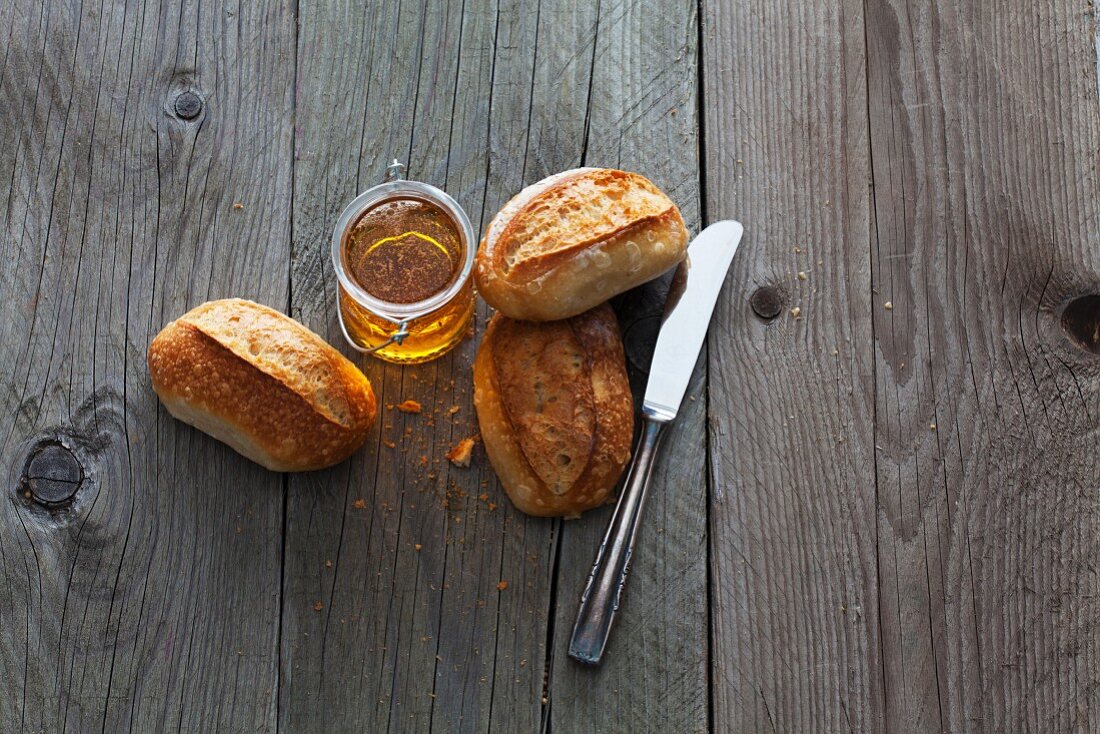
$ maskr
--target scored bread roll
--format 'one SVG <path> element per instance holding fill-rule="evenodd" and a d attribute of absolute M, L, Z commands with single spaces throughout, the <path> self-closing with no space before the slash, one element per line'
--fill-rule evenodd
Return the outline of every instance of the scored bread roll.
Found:
<path fill-rule="evenodd" d="M 653 279 L 679 263 L 685 255 L 689 235 L 677 206 L 649 180 L 638 174 L 611 169 L 579 168 L 554 175 L 527 187 L 509 201 L 491 222 L 477 252 L 475 276 L 479 292 L 488 303 L 511 318 L 542 321 L 567 318 L 586 311 L 622 292 Z"/>
<path fill-rule="evenodd" d="M 376 412 L 375 396 L 368 380 L 348 359 L 300 323 L 270 308 L 246 300 L 226 299 L 202 304 L 166 326 L 149 345 L 148 362 L 154 390 L 172 415 L 221 441 L 248 458 L 273 471 L 302 471 L 323 468 L 344 460 L 364 442 Z"/>
<path fill-rule="evenodd" d="M 507 494 L 518 509 L 531 515 L 577 517 L 583 512 L 606 503 L 630 456 L 633 427 L 633 406 L 618 326 L 611 308 L 607 304 L 567 320 L 548 322 L 516 321 L 498 314 L 491 319 L 476 358 L 474 368 L 474 400 L 485 450 Z"/>

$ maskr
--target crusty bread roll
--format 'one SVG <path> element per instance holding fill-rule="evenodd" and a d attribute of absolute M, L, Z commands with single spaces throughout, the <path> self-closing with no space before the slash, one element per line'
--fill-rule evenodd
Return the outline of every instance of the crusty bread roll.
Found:
<path fill-rule="evenodd" d="M 487 302 L 510 318 L 542 321 L 567 318 L 582 313 L 620 293 L 655 278 L 680 262 L 685 256 L 688 238 L 686 227 L 677 206 L 644 176 L 612 169 L 580 168 L 553 175 L 522 190 L 492 220 L 477 252 L 475 275 L 478 290 Z"/>
<path fill-rule="evenodd" d="M 531 515 L 577 517 L 583 512 L 606 503 L 630 456 L 633 427 L 633 406 L 619 330 L 612 310 L 606 304 L 567 320 L 548 322 L 515 321 L 496 313 L 489 324 L 474 364 L 474 398 L 483 444 L 502 485 L 517 508 Z"/>
<path fill-rule="evenodd" d="M 238 452 L 273 471 L 304 471 L 326 467 L 344 460 L 364 442 L 376 412 L 376 401 L 369 381 L 349 360 L 300 323 L 274 310 L 246 300 L 228 299 L 202 304 L 166 326 L 151 342 L 147 356 L 153 387 L 171 414 L 234 448 Z"/>

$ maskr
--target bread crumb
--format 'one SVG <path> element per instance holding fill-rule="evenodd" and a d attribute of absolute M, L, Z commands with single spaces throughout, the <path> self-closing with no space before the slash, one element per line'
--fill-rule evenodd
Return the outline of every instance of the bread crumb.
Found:
<path fill-rule="evenodd" d="M 492 502 L 488 502 L 487 506 L 490 512 L 495 510 L 497 506 L 497 504 Z"/>
<path fill-rule="evenodd" d="M 233 207 L 236 210 L 242 210 L 244 207 L 243 203 L 239 202 L 234 202 Z"/>
<path fill-rule="evenodd" d="M 460 406 L 458 405 L 452 405 L 448 410 L 448 415 L 453 415 L 460 411 Z"/>
<path fill-rule="evenodd" d="M 446 454 L 446 458 L 453 464 L 458 467 L 465 468 L 470 466 L 473 449 L 477 440 L 476 436 L 462 439 Z"/>
<path fill-rule="evenodd" d="M 322 610 L 324 606 L 321 601 L 316 601 L 313 605 L 313 609 L 318 612 Z"/>
<path fill-rule="evenodd" d="M 796 306 L 790 309 L 790 315 L 795 319 L 799 319 L 801 315 L 801 308 Z"/>
<path fill-rule="evenodd" d="M 479 500 L 484 502 L 488 500 L 488 493 L 481 493 L 478 497 Z"/>
<path fill-rule="evenodd" d="M 807 280 L 807 273 L 804 271 L 799 271 L 797 275 L 798 279 L 803 281 Z"/>
<path fill-rule="evenodd" d="M 326 558 L 325 563 L 325 567 L 327 568 L 331 568 L 333 564 L 331 560 Z"/>
<path fill-rule="evenodd" d="M 886 301 L 884 304 L 884 308 L 887 310 L 892 310 L 893 306 L 892 301 Z"/>
<path fill-rule="evenodd" d="M 931 423 L 929 427 L 931 429 L 930 430 L 934 431 L 937 430 L 937 424 L 935 423 Z"/>
<path fill-rule="evenodd" d="M 421 404 L 417 401 L 412 399 L 408 399 L 396 406 L 399 411 L 407 413 L 420 413 L 422 409 Z"/>
<path fill-rule="evenodd" d="M 500 591 L 506 590 L 508 587 L 508 582 L 504 580 L 501 580 L 497 585 L 497 589 Z"/>
<path fill-rule="evenodd" d="M 395 449 L 397 447 L 396 446 L 395 442 L 388 440 L 384 440 L 383 442 L 385 446 L 386 446 L 391 449 Z"/>
<path fill-rule="evenodd" d="M 422 549 L 423 545 L 419 543 L 415 543 L 417 544 L 414 544 L 414 548 L 416 551 L 420 551 Z"/>
<path fill-rule="evenodd" d="M 363 498 L 357 498 L 352 504 L 353 508 L 358 509 L 365 509 L 366 503 Z"/>

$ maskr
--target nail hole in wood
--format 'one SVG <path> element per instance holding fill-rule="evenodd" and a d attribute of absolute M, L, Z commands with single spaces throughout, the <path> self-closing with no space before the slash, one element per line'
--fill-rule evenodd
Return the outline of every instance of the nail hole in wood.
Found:
<path fill-rule="evenodd" d="M 766 321 L 772 320 L 782 312 L 785 300 L 784 295 L 779 288 L 772 286 L 763 286 L 756 289 L 751 296 L 750 303 L 755 314 L 760 318 Z"/>
<path fill-rule="evenodd" d="M 185 120 L 192 120 L 198 117 L 202 110 L 203 102 L 200 96 L 191 90 L 187 90 L 177 96 L 174 103 L 174 109 L 176 114 L 181 118 Z"/>
<path fill-rule="evenodd" d="M 25 499 L 29 499 L 44 507 L 55 509 L 65 507 L 71 504 L 84 480 L 84 471 L 79 461 L 68 448 L 56 442 L 47 442 L 37 446 L 31 454 L 25 467 L 21 487 L 21 493 Z"/>
<path fill-rule="evenodd" d="M 1062 326 L 1069 337 L 1078 347 L 1095 354 L 1100 354 L 1100 294 L 1089 294 L 1072 300 L 1066 306 L 1062 315 Z"/>

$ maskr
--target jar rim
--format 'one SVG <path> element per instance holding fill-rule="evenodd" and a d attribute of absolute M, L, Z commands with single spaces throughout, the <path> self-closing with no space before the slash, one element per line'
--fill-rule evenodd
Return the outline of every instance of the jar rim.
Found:
<path fill-rule="evenodd" d="M 463 289 L 471 275 L 478 243 L 470 220 L 456 200 L 437 187 L 418 181 L 402 179 L 373 186 L 355 197 L 342 211 L 333 230 L 331 250 L 332 261 L 339 283 L 358 305 L 380 317 L 396 323 L 421 317 L 436 310 L 450 301 Z M 370 209 L 382 203 L 397 199 L 418 199 L 437 206 L 450 216 L 462 240 L 465 256 L 462 268 L 449 286 L 426 299 L 410 303 L 395 303 L 374 297 L 352 278 L 344 261 L 344 244 L 355 222 Z"/>

